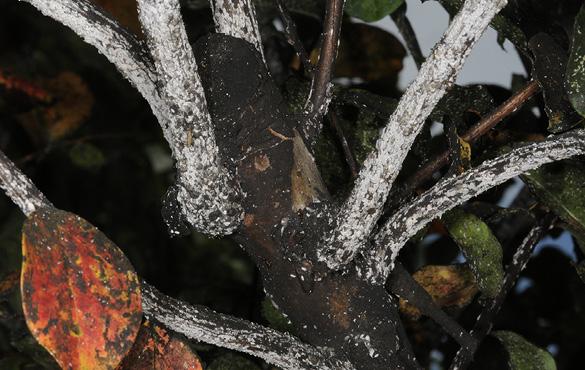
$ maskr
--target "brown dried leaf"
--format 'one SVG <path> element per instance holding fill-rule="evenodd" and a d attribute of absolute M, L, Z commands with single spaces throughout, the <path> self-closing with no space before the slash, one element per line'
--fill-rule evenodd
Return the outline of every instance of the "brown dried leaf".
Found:
<path fill-rule="evenodd" d="M 440 307 L 449 306 L 466 306 L 478 292 L 479 288 L 472 271 L 467 265 L 458 265 L 440 266 L 431 265 L 423 267 L 412 276 L 431 296 L 435 304 Z M 401 313 L 412 320 L 418 319 L 422 314 L 419 310 L 402 299 L 399 300 L 399 308 Z"/>

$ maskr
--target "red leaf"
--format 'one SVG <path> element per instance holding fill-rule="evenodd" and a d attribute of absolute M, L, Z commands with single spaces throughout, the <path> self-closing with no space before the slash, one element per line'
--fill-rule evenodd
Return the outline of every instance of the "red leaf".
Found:
<path fill-rule="evenodd" d="M 23 228 L 23 264 L 21 280 L 23 307 L 27 324 L 34 337 L 52 354 L 63 369 L 88 369 L 97 370 L 114 369 L 131 348 L 139 328 L 142 314 L 138 279 L 130 263 L 118 247 L 87 221 L 71 213 L 49 208 L 34 212 L 25 222 Z"/>
<path fill-rule="evenodd" d="M 128 355 L 119 366 L 118 370 L 173 370 L 177 369 L 188 370 L 202 370 L 203 366 L 198 356 L 182 338 L 166 330 L 155 323 L 145 321 L 141 327 L 135 342 L 134 346 Z"/>

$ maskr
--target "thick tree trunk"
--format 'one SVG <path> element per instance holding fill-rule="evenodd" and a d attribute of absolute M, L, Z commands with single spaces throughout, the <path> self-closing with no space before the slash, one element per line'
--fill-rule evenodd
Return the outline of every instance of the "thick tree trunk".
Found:
<path fill-rule="evenodd" d="M 323 234 L 332 227 L 331 203 L 316 166 L 299 132 L 299 122 L 288 114 L 278 91 L 265 69 L 260 56 L 252 46 L 240 39 L 218 34 L 199 40 L 195 47 L 199 68 L 216 131 L 216 137 L 225 166 L 231 172 L 246 195 L 242 203 L 245 212 L 244 221 L 234 237 L 252 257 L 261 271 L 267 295 L 295 326 L 303 340 L 320 347 L 330 347 L 360 368 L 417 368 L 416 363 L 397 312 L 396 304 L 382 286 L 370 285 L 353 270 L 343 273 L 330 273 L 324 264 L 317 261 L 316 247 Z"/>

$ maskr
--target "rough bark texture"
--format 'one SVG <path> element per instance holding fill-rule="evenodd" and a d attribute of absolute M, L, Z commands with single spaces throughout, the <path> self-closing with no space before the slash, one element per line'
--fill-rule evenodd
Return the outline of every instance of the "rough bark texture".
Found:
<path fill-rule="evenodd" d="M 166 220 L 172 232 L 179 233 L 182 229 L 182 217 L 199 230 L 210 235 L 224 235 L 233 232 L 241 220 L 242 210 L 238 202 L 239 190 L 230 180 L 230 176 L 220 164 L 211 121 L 202 87 L 197 71 L 197 66 L 186 33 L 180 12 L 179 0 L 138 0 L 139 17 L 148 41 L 148 45 L 155 62 L 157 73 L 157 82 L 170 113 L 170 119 L 167 127 L 162 128 L 169 143 L 176 163 L 177 174 L 175 187 L 167 193 L 167 207 L 180 207 L 179 219 Z"/>
<path fill-rule="evenodd" d="M 441 181 L 432 188 L 396 212 L 381 229 L 374 241 L 374 247 L 366 253 L 366 266 L 362 272 L 369 280 L 379 283 L 383 283 L 393 267 L 394 261 L 400 250 L 408 240 L 433 219 L 438 218 L 447 211 L 479 194 L 525 172 L 539 167 L 547 163 L 585 154 L 585 130 L 577 130 L 572 132 L 546 139 L 514 150 L 497 158 L 489 160 L 477 167 L 467 171 L 459 176 L 446 178 Z"/>
<path fill-rule="evenodd" d="M 457 74 L 463 66 L 467 56 L 487 27 L 495 14 L 506 5 L 507 0 L 468 0 L 454 19 L 422 67 L 416 79 L 407 89 L 377 142 L 375 151 L 365 161 L 355 186 L 349 198 L 345 203 L 338 217 L 340 223 L 331 234 L 326 236 L 319 254 L 321 259 L 333 270 L 348 264 L 365 245 L 382 212 L 383 205 L 406 156 L 425 121 L 448 87 L 453 85 Z"/>
<path fill-rule="evenodd" d="M 251 353 L 285 368 L 323 368 L 391 369 L 418 368 L 397 312 L 395 299 L 387 293 L 383 285 L 403 244 L 428 222 L 466 200 L 525 171 L 556 160 L 585 153 L 585 132 L 580 130 L 520 148 L 456 177 L 447 178 L 393 215 L 373 240 L 372 250 L 364 250 L 382 211 L 382 206 L 405 157 L 426 118 L 455 78 L 467 55 L 495 13 L 505 5 L 506 0 L 468 0 L 410 86 L 380 137 L 375 152 L 368 158 L 349 200 L 339 210 L 331 201 L 310 152 L 311 135 L 302 135 L 316 122 L 288 115 L 276 86 L 266 70 L 259 33 L 250 0 L 212 1 L 217 29 L 229 35 L 217 34 L 198 40 L 193 54 L 182 22 L 178 0 L 138 0 L 141 22 L 148 40 L 144 44 L 110 16 L 87 0 L 28 0 L 46 14 L 67 25 L 106 55 L 148 100 L 162 127 L 177 163 L 177 185 L 171 188 L 166 199 L 167 220 L 175 234 L 184 231 L 183 219 L 213 236 L 233 233 L 233 237 L 248 252 L 260 270 L 266 293 L 297 329 L 306 346 L 285 335 L 252 324 L 186 306 L 145 286 L 144 312 L 192 338 Z M 0 178 L 6 191 L 27 215 L 40 206 L 51 205 L 27 178 L 10 166 L 0 166 Z M 321 95 L 326 97 L 330 68 L 321 82 Z M 314 99 L 320 113 L 327 99 Z M 451 334 L 468 336 L 453 324 Z M 361 251 L 363 259 L 353 260 Z M 193 330 L 191 320 L 200 326 Z M 334 55 L 335 41 L 329 54 Z M 330 2 L 342 6 L 343 1 Z"/>
<path fill-rule="evenodd" d="M 330 227 L 329 200 L 314 163 L 296 127 L 297 121 L 287 115 L 279 94 L 264 67 L 259 54 L 248 44 L 241 40 L 221 35 L 215 35 L 196 42 L 196 52 L 208 100 L 214 102 L 210 107 L 220 147 L 228 168 L 237 174 L 236 178 L 246 195 L 242 205 L 246 212 L 242 226 L 233 236 L 252 257 L 261 271 L 266 292 L 275 304 L 298 329 L 302 339 L 316 346 L 336 348 L 336 355 L 346 358 L 360 368 L 417 368 L 396 309 L 395 303 L 383 287 L 371 285 L 354 272 L 345 275 L 328 273 L 326 267 L 317 261 L 315 247 L 322 233 Z M 239 75 L 240 81 L 232 80 L 230 71 L 246 71 Z M 225 95 L 225 86 L 230 86 L 231 94 Z M 242 87 L 232 90 L 233 85 Z"/>
<path fill-rule="evenodd" d="M 262 60 L 265 62 L 263 47 L 254 6 L 251 0 L 213 0 L 210 2 L 213 13 L 213 17 L 216 27 L 217 33 L 222 33 L 245 40 L 253 45 L 262 56 Z"/>
<path fill-rule="evenodd" d="M 0 186 L 11 199 L 22 211 L 28 217 L 38 209 L 52 206 L 51 202 L 41 193 L 27 176 L 25 176 L 0 150 Z"/>
<path fill-rule="evenodd" d="M 171 329 L 185 335 L 189 338 L 245 353 L 262 358 L 269 363 L 290 370 L 302 369 L 311 370 L 351 370 L 356 368 L 351 364 L 332 357 L 332 353 L 325 351 L 321 351 L 314 347 L 301 342 L 293 336 L 234 317 L 215 312 L 206 307 L 200 306 L 190 306 L 183 302 L 164 295 L 142 280 L 141 289 L 143 301 L 143 312 L 148 317 L 153 317 Z"/>

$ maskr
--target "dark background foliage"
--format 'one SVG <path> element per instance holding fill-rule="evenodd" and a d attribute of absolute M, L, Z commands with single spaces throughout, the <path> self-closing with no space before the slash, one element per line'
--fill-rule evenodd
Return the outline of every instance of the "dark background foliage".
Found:
<path fill-rule="evenodd" d="M 195 232 L 186 237 L 170 238 L 160 214 L 160 198 L 175 179 L 169 149 L 147 104 L 106 59 L 68 30 L 24 3 L 12 0 L 0 0 L 0 76 L 4 79 L 0 86 L 0 148 L 28 175 L 56 207 L 80 215 L 97 226 L 126 253 L 140 276 L 167 294 L 260 323 L 277 325 L 275 319 L 265 313 L 264 297 L 255 268 L 241 249 L 230 240 L 212 240 Z M 513 330 L 540 347 L 551 350 L 560 369 L 585 369 L 585 287 L 567 255 L 554 248 L 544 248 L 534 257 L 523 274 L 524 288 L 512 290 L 494 324 L 494 330 Z M 336 91 L 331 108 L 336 111 L 359 163 L 373 146 L 379 128 L 394 107 L 400 94 L 395 84 L 406 50 L 393 36 L 377 28 L 354 24 L 346 20 L 336 77 L 353 77 Z M 512 1 L 501 19 L 501 34 L 526 39 L 545 31 L 566 56 L 579 1 Z M 512 204 L 513 212 L 503 212 L 496 205 L 509 185 L 504 184 L 475 199 L 466 209 L 488 221 L 504 248 L 504 263 L 508 262 L 529 227 L 529 209 L 537 199 L 524 187 Z M 257 7 L 271 71 L 293 110 L 302 103 L 309 86 L 291 49 L 271 22 L 278 16 L 272 2 L 261 0 Z M 30 341 L 14 296 L 0 293 L 0 369 L 45 368 L 35 349 L 23 348 Z M 510 142 L 548 136 L 543 98 L 537 97 L 474 146 L 474 160 L 490 156 L 494 149 Z M 481 88 L 454 89 L 434 113 L 434 120 L 451 120 L 462 131 L 513 93 L 496 85 Z M 431 319 L 424 318 L 406 323 L 417 356 L 423 366 L 447 367 L 459 347 Z M 328 187 L 335 196 L 342 199 L 351 185 L 351 175 L 331 124 L 327 121 L 315 154 Z M 412 241 L 400 256 L 411 273 L 427 264 L 451 264 L 460 251 L 443 229 L 434 225 L 429 232 L 434 237 Z M 6 196 L 0 197 L 0 275 L 20 269 L 20 241 L 23 216 Z M 318 0 L 291 1 L 289 6 L 306 48 L 311 51 L 318 42 L 322 4 Z M 214 29 L 206 1 L 185 1 L 184 15 L 192 41 Z M 432 137 L 425 130 L 408 159 L 400 179 L 405 180 L 423 160 L 448 144 L 445 136 Z M 497 369 L 506 367 L 506 355 L 498 341 L 491 337 L 479 350 L 473 369 Z M 469 306 L 444 308 L 470 329 L 481 307 L 477 297 Z M 201 345 L 197 349 L 208 364 L 216 360 L 233 364 L 238 355 Z M 128 26 L 138 32 L 130 9 L 129 14 L 120 1 L 113 9 Z M 529 71 L 533 68 L 528 56 L 530 45 L 517 42 Z M 65 122 L 58 132 L 54 123 L 64 117 L 79 117 Z M 529 75 L 515 77 L 514 90 L 525 82 Z M 577 262 L 583 259 L 583 252 L 574 244 Z M 550 167 L 550 171 L 563 171 L 562 164 Z M 443 1 L 449 10 L 458 1 Z M 556 227 L 550 233 L 557 237 L 562 230 Z M 555 53 L 546 49 L 541 54 L 549 56 Z M 583 203 L 584 199 L 578 195 L 572 200 Z M 583 163 L 576 159 L 577 167 L 583 169 Z M 57 102 L 70 102 L 59 108 Z M 43 99 L 43 90 L 51 96 Z"/>

